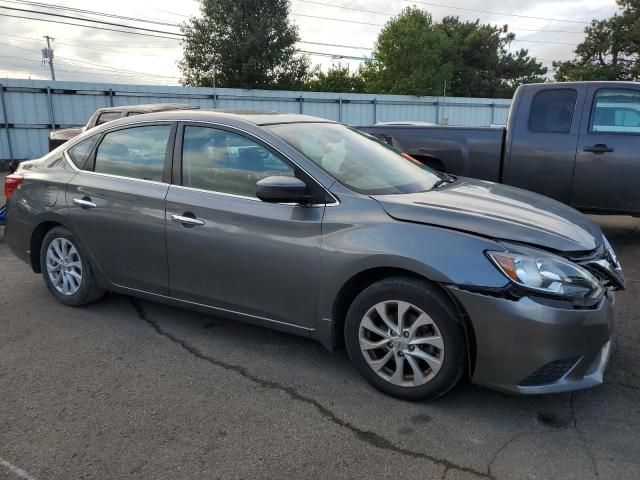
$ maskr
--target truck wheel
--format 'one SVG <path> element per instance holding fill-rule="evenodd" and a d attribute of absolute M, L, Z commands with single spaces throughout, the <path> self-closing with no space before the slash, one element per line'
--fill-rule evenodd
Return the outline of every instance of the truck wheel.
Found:
<path fill-rule="evenodd" d="M 97 287 L 85 252 L 80 244 L 68 230 L 62 227 L 55 227 L 46 234 L 43 240 L 40 255 L 40 263 L 44 280 L 49 290 L 58 301 L 69 306 L 80 306 L 100 299 L 106 293 Z"/>
<path fill-rule="evenodd" d="M 445 394 L 457 384 L 465 369 L 466 345 L 462 321 L 446 297 L 427 282 L 407 277 L 393 277 L 376 282 L 358 295 L 349 309 L 345 324 L 345 342 L 349 356 L 358 370 L 373 386 L 387 394 L 407 400 L 420 400 L 434 398 Z"/>

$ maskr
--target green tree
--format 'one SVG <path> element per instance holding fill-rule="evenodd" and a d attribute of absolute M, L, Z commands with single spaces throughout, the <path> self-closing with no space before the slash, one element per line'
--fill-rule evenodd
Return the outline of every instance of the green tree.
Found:
<path fill-rule="evenodd" d="M 509 33 L 506 25 L 500 28 L 494 25 L 482 24 L 477 20 L 473 22 L 463 22 L 457 17 L 449 16 L 444 18 L 439 26 L 449 39 L 449 50 L 445 55 L 452 66 L 452 75 L 451 84 L 448 90 L 452 95 L 466 97 L 511 97 L 518 85 L 525 83 L 542 82 L 547 71 L 541 64 L 529 56 L 525 48 L 512 53 L 508 50 L 515 37 L 514 33 Z"/>
<path fill-rule="evenodd" d="M 429 13 L 414 7 L 407 7 L 397 16 L 388 21 L 378 37 L 371 60 L 365 61 L 361 71 L 368 92 L 395 94 L 426 95 L 438 95 L 442 93 L 445 81 L 450 82 L 452 77 L 452 69 L 450 64 L 444 60 L 449 47 L 448 37 L 433 21 Z"/>
<path fill-rule="evenodd" d="M 295 44 L 299 39 L 297 28 L 289 23 L 288 16 L 290 4 L 289 0 L 200 0 L 201 17 L 193 17 L 183 24 L 181 29 L 185 36 L 183 43 L 183 59 L 178 63 L 182 73 L 182 84 L 193 86 L 212 86 L 215 71 L 215 85 L 222 87 L 251 88 L 302 88 L 308 80 L 310 67 L 308 57 L 296 55 Z"/>
<path fill-rule="evenodd" d="M 332 92 L 336 92 L 359 93 L 364 91 L 365 84 L 364 80 L 358 71 L 351 73 L 348 66 L 344 66 L 339 63 L 336 65 L 332 65 L 326 73 L 317 69 L 308 84 L 308 89 L 313 91 Z"/>
<path fill-rule="evenodd" d="M 621 8 L 621 12 L 608 19 L 602 20 L 593 20 L 589 26 L 585 28 L 586 39 L 576 47 L 574 60 L 569 61 L 559 61 L 552 63 L 555 70 L 555 80 L 560 81 L 593 80 L 631 80 L 636 81 L 640 79 L 640 68 L 638 61 L 640 54 L 640 0 L 617 0 L 617 4 Z"/>
<path fill-rule="evenodd" d="M 547 70 L 523 49 L 513 53 L 508 50 L 516 36 L 508 32 L 508 28 L 474 22 L 463 22 L 457 17 L 445 17 L 441 23 L 434 23 L 429 13 L 415 7 L 408 7 L 387 23 L 379 35 L 371 60 L 367 61 L 361 71 L 366 91 L 373 92 L 421 95 L 442 95 L 446 81 L 448 94 L 458 96 L 511 97 L 519 84 L 543 81 Z"/>

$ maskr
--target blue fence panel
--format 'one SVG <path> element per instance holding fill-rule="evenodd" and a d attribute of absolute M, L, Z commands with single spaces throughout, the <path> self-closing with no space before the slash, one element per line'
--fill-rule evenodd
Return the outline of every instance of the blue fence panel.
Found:
<path fill-rule="evenodd" d="M 156 103 L 184 103 L 205 108 L 277 111 L 312 115 L 354 125 L 369 125 L 377 122 L 394 121 L 415 121 L 454 125 L 481 126 L 505 124 L 510 100 L 439 97 L 417 97 L 401 95 L 354 94 L 348 93 L 247 90 L 242 89 L 136 85 L 73 82 L 57 82 L 37 80 L 0 79 L 7 117 L 8 129 L 0 107 L 0 160 L 36 158 L 47 152 L 47 134 L 51 129 L 84 125 L 96 109 L 109 106 Z"/>

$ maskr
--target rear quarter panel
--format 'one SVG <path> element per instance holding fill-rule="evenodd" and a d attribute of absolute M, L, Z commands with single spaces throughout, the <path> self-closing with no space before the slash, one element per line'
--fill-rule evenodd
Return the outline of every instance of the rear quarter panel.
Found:
<path fill-rule="evenodd" d="M 27 262 L 31 262 L 31 240 L 34 230 L 41 224 L 45 222 L 55 222 L 72 230 L 67 214 L 68 209 L 66 204 L 65 193 L 66 186 L 75 174 L 62 155 L 58 154 L 38 161 L 23 164 L 19 172 L 25 177 L 21 185 L 17 188 L 8 204 L 6 236 L 6 242 L 16 255 Z M 38 255 L 38 251 L 33 254 Z"/>

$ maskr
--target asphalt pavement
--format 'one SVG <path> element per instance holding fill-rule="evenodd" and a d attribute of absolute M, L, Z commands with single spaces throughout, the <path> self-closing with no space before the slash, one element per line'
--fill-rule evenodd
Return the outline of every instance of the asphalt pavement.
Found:
<path fill-rule="evenodd" d="M 331 354 L 310 340 L 114 294 L 97 303 L 79 309 L 59 305 L 46 290 L 42 278 L 10 254 L 0 226 L 0 479 L 225 479 L 268 478 L 469 480 L 474 479 L 593 479 L 638 480 L 640 472 L 640 220 L 627 217 L 594 217 L 604 227 L 619 255 L 628 278 L 628 290 L 618 296 L 617 340 L 603 386 L 570 394 L 526 397 L 506 395 L 464 383 L 444 398 L 431 402 L 410 403 L 387 397 L 368 386 L 351 367 L 344 351 Z"/>

